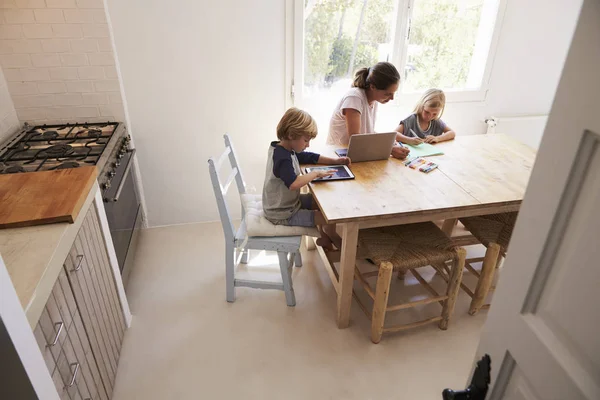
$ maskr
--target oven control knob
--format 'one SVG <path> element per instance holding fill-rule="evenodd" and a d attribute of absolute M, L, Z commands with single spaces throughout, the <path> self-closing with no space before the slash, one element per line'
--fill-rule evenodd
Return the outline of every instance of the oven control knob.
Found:
<path fill-rule="evenodd" d="M 111 186 L 110 182 L 107 182 L 103 184 L 102 187 L 105 190 L 109 189 Z"/>
<path fill-rule="evenodd" d="M 116 174 L 114 171 L 112 171 L 108 173 L 108 175 L 110 178 L 114 178 Z"/>
<path fill-rule="evenodd" d="M 119 153 L 117 156 L 117 157 L 119 160 L 122 159 L 123 155 L 123 153 Z"/>

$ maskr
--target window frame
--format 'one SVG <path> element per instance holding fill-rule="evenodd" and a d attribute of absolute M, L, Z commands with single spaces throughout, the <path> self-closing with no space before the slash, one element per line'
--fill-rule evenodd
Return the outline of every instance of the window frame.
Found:
<path fill-rule="evenodd" d="M 286 57 L 285 70 L 285 102 L 286 108 L 296 105 L 302 106 L 298 92 L 302 89 L 304 70 L 304 0 L 286 0 L 285 7 L 285 53 Z M 445 90 L 447 103 L 482 102 L 486 100 L 491 75 L 507 4 L 507 0 L 498 0 L 498 3 L 491 40 L 479 89 L 453 90 Z M 408 48 L 407 43 L 410 23 L 415 0 L 399 0 L 397 15 L 394 23 L 395 32 L 391 62 L 403 71 L 406 65 Z M 420 93 L 402 93 L 401 86 L 392 104 L 398 105 L 413 104 L 420 98 Z"/>

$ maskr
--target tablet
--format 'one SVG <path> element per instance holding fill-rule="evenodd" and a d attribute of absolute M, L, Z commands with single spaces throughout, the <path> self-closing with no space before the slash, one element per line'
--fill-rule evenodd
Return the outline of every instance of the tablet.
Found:
<path fill-rule="evenodd" d="M 320 178 L 313 180 L 313 182 L 342 180 L 355 179 L 355 177 L 348 167 L 345 165 L 335 165 L 333 166 L 306 167 L 305 170 L 308 174 L 309 173 L 315 170 L 335 170 L 334 175 L 327 177 Z"/>

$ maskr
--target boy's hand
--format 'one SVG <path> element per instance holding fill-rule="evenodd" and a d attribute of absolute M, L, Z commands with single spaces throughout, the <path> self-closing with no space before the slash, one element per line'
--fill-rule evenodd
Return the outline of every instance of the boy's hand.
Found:
<path fill-rule="evenodd" d="M 424 142 L 424 140 L 418 137 L 415 137 L 407 139 L 407 144 L 414 145 L 418 145 Z"/>
<path fill-rule="evenodd" d="M 351 159 L 347 157 L 340 157 L 337 159 L 337 163 L 341 165 L 346 165 L 350 166 L 351 164 Z"/>
<path fill-rule="evenodd" d="M 310 173 L 313 175 L 312 180 L 320 178 L 330 177 L 334 175 L 336 171 L 331 169 L 329 170 L 315 170 Z"/>
<path fill-rule="evenodd" d="M 424 139 L 425 143 L 438 143 L 439 140 L 438 137 L 430 135 L 429 135 Z"/>

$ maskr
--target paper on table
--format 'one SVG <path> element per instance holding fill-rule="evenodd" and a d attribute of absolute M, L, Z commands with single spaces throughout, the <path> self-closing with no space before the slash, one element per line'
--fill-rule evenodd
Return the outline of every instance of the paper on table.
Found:
<path fill-rule="evenodd" d="M 444 155 L 443 151 L 430 144 L 426 143 L 422 143 L 418 145 L 405 145 L 410 151 L 409 157 L 425 157 L 439 155 Z"/>

